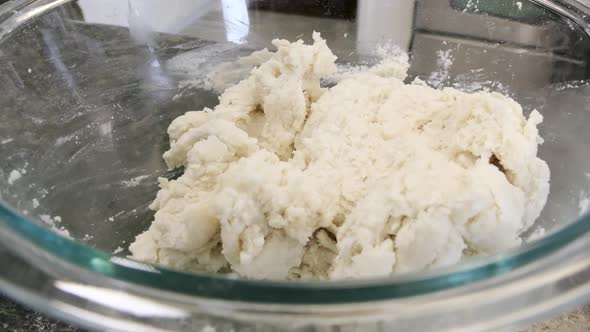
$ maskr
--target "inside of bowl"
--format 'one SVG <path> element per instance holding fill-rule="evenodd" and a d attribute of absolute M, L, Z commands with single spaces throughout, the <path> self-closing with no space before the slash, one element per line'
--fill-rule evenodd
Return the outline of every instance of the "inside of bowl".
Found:
<path fill-rule="evenodd" d="M 286 1 L 175 1 L 172 6 L 153 1 L 109 2 L 108 7 L 89 0 L 71 2 L 31 19 L 0 39 L 0 190 L 2 201 L 33 221 L 104 251 L 125 255 L 130 241 L 149 226 L 153 214 L 148 207 L 157 192 L 157 177 L 177 177 L 182 170 L 167 171 L 161 156 L 168 147 L 167 127 L 172 120 L 185 112 L 215 106 L 224 85 L 236 82 L 248 71 L 231 65 L 238 57 L 267 46 L 273 38 L 310 40 L 312 31 L 320 31 L 342 64 L 367 64 L 375 60 L 375 47 L 390 43 L 410 54 L 410 81 L 417 76 L 438 88 L 450 86 L 466 91 L 487 89 L 509 95 L 522 104 L 527 113 L 537 108 L 545 117 L 540 129 L 545 140 L 539 155 L 548 162 L 551 170 L 551 193 L 542 215 L 529 233 L 539 234 L 576 221 L 590 205 L 590 132 L 584 129 L 590 124 L 590 85 L 584 81 L 589 77 L 590 39 L 574 12 L 560 12 L 540 1 L 498 1 L 493 5 L 478 6 L 475 1 L 452 0 L 448 1 L 330 1 L 322 5 L 293 6 Z M 222 82 L 211 80 L 211 68 L 226 69 Z"/>

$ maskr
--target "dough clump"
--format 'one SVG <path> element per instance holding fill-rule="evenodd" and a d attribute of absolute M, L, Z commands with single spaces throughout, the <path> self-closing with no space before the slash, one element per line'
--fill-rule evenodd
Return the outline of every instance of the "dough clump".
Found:
<path fill-rule="evenodd" d="M 191 111 L 175 119 L 168 129 L 170 148 L 163 156 L 170 169 L 184 167 L 184 174 L 175 180 L 160 179 L 160 191 L 150 207 L 156 211 L 152 226 L 138 237 L 129 249 L 135 259 L 183 270 L 219 273 L 232 272 L 247 278 L 280 279 L 345 279 L 386 275 L 455 264 L 469 252 L 489 254 L 517 246 L 522 242 L 520 235 L 531 226 L 542 210 L 549 192 L 549 167 L 536 155 L 541 140 L 537 128 L 543 117 L 534 110 L 527 119 L 518 103 L 500 94 L 487 92 L 465 93 L 452 88 L 437 90 L 418 80 L 411 84 L 403 84 L 409 64 L 384 62 L 368 70 L 348 75 L 331 88 L 320 87 L 320 78 L 336 74 L 335 57 L 318 33 L 314 33 L 312 46 L 300 41 L 273 40 L 276 52 L 260 51 L 244 61 L 257 64 L 246 79 L 225 90 L 214 110 Z"/>

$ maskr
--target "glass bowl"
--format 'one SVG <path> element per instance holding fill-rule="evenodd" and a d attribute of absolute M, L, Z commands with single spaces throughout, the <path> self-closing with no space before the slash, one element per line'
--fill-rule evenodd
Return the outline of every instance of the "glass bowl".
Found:
<path fill-rule="evenodd" d="M 588 301 L 590 294 L 590 218 L 586 212 L 590 201 L 590 86 L 585 81 L 590 75 L 590 8 L 582 1 L 571 1 L 371 0 L 286 1 L 274 0 L 166 1 L 16 0 L 0 6 L 0 261 L 0 289 L 12 298 L 50 314 L 89 328 L 127 331 L 208 330 L 349 330 L 457 331 L 512 330 Z M 418 76 L 436 87 L 451 86 L 468 91 L 487 89 L 507 94 L 522 104 L 527 113 L 536 108 L 546 117 L 540 129 L 545 141 L 539 152 L 551 168 L 551 192 L 547 205 L 523 247 L 488 257 L 475 258 L 449 268 L 383 278 L 330 282 L 288 282 L 243 280 L 230 275 L 186 273 L 127 259 L 129 241 L 148 227 L 153 215 L 147 207 L 157 192 L 157 177 L 178 177 L 178 171 L 168 173 L 160 155 L 168 148 L 167 125 L 183 112 L 215 106 L 219 92 L 206 83 L 210 68 L 267 46 L 273 38 L 310 40 L 312 31 L 320 31 L 342 64 L 365 64 L 375 60 L 375 46 L 391 41 L 410 54 L 410 79 Z"/>

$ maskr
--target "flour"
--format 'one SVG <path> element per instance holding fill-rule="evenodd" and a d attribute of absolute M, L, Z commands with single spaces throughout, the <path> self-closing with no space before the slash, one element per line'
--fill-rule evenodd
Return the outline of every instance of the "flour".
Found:
<path fill-rule="evenodd" d="M 147 175 L 142 175 L 126 180 L 122 181 L 122 184 L 127 187 L 135 187 L 141 184 L 141 182 L 150 177 Z"/>
<path fill-rule="evenodd" d="M 212 326 L 208 325 L 206 326 L 204 326 L 201 330 L 201 332 L 216 332 L 216 328 Z"/>
<path fill-rule="evenodd" d="M 55 146 L 60 146 L 70 141 L 75 138 L 76 138 L 76 136 L 75 134 L 71 134 L 69 135 L 65 135 L 67 136 L 60 137 L 56 139 Z"/>
<path fill-rule="evenodd" d="M 377 75 L 393 77 L 403 80 L 407 75 L 407 71 L 409 68 L 409 59 L 408 54 L 404 52 L 398 47 L 395 45 L 386 43 L 378 46 L 375 50 L 376 61 L 372 64 L 358 64 L 354 65 L 348 64 L 337 64 L 337 68 L 336 72 L 322 78 L 322 83 L 330 85 L 336 84 L 344 79 L 353 78 L 359 74 L 369 72 Z"/>
<path fill-rule="evenodd" d="M 228 87 L 234 85 L 247 76 L 253 65 L 245 62 L 226 61 L 239 51 L 238 45 L 231 43 L 222 43 L 209 45 L 181 54 L 169 60 L 166 64 L 167 70 L 172 73 L 184 77 L 179 83 L 179 87 L 193 87 L 205 90 L 209 90 L 221 93 Z M 255 61 L 254 64 L 260 64 Z"/>
<path fill-rule="evenodd" d="M 545 204 L 549 190 L 549 170 L 546 163 L 537 157 L 537 147 L 542 141 L 536 128 L 543 118 L 536 110 L 526 119 L 519 104 L 500 94 L 487 92 L 465 93 L 452 88 L 434 89 L 421 80 L 403 84 L 408 62 L 385 61 L 342 77 L 329 89 L 320 86 L 320 80 L 337 73 L 336 58 L 318 34 L 314 32 L 312 45 L 275 39 L 276 52 L 263 51 L 263 59 L 244 80 L 225 90 L 214 110 L 191 111 L 174 120 L 168 129 L 170 148 L 163 156 L 169 168 L 184 167 L 184 174 L 175 180 L 160 178 L 160 190 L 150 207 L 156 211 L 151 227 L 137 237 L 129 249 L 135 259 L 190 271 L 229 272 L 248 278 L 277 279 L 342 279 L 381 276 L 456 264 L 468 252 L 482 254 L 493 253 L 520 245 L 522 233 L 531 227 Z M 444 53 L 443 65 L 449 65 L 450 54 Z"/>
<path fill-rule="evenodd" d="M 437 50 L 437 70 L 431 73 L 427 81 L 430 85 L 436 88 L 440 88 L 445 84 L 449 77 L 449 71 L 451 66 L 453 62 L 453 58 L 450 50 Z"/>
<path fill-rule="evenodd" d="M 7 181 L 9 185 L 13 185 L 16 181 L 22 178 L 22 173 L 18 170 L 12 170 L 9 174 Z"/>
<path fill-rule="evenodd" d="M 537 240 L 545 236 L 546 232 L 546 229 L 542 227 L 538 227 L 533 230 L 533 232 L 526 238 L 526 242 L 532 242 Z"/>
<path fill-rule="evenodd" d="M 493 91 L 501 93 L 505 95 L 510 95 L 510 92 L 507 86 L 505 86 L 500 82 L 491 80 L 487 78 L 487 75 L 481 67 L 477 69 L 473 69 L 468 72 L 456 75 L 453 79 L 453 87 L 464 92 L 471 92 L 484 91 L 486 92 Z"/>
<path fill-rule="evenodd" d="M 41 214 L 40 216 L 39 214 L 39 219 L 48 226 L 49 226 L 52 231 L 57 234 L 69 239 L 73 239 L 70 235 L 69 231 L 62 226 L 58 226 L 58 225 L 62 220 L 60 216 L 56 216 L 52 217 L 51 215 L 45 214 Z"/>

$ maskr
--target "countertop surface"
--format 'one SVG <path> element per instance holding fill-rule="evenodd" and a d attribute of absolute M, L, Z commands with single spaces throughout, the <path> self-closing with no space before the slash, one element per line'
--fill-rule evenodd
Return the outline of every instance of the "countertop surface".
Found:
<path fill-rule="evenodd" d="M 575 332 L 585 332 L 590 331 L 590 305 L 585 307 L 565 314 L 557 318 L 536 324 L 528 329 L 523 330 L 522 332 L 547 332 L 551 331 Z"/>
<path fill-rule="evenodd" d="M 53 319 L 48 318 L 44 315 L 26 308 L 0 295 L 0 331 L 7 332 L 82 332 L 83 330 Z"/>

